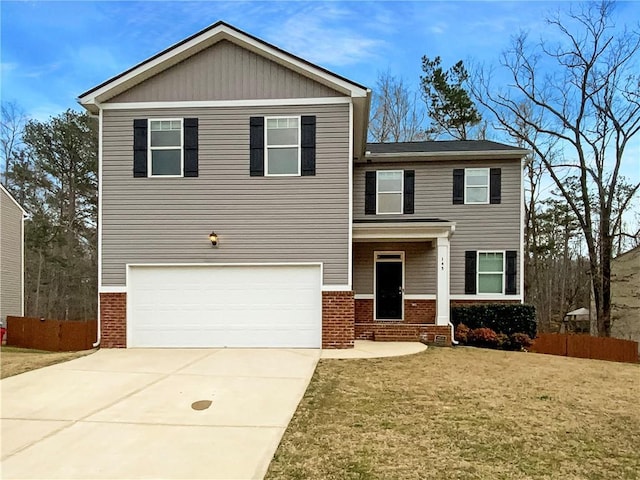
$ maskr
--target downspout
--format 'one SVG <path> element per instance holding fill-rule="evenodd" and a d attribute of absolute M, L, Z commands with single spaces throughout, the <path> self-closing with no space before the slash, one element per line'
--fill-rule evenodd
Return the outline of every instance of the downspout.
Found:
<path fill-rule="evenodd" d="M 451 329 L 451 341 L 454 346 L 459 344 L 459 342 L 455 340 L 454 336 L 455 332 L 455 329 L 453 323 L 450 321 L 448 322 Z"/>

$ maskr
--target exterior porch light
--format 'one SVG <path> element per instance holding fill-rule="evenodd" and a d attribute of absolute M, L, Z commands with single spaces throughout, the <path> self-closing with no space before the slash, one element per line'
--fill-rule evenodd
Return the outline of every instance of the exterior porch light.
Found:
<path fill-rule="evenodd" d="M 218 242 L 218 235 L 214 232 L 212 231 L 209 235 L 209 240 L 211 241 L 212 247 L 213 247 L 217 246 Z"/>

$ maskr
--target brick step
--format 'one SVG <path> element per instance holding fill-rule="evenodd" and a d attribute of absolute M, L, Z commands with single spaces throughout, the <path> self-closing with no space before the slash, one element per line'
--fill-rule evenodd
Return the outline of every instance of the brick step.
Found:
<path fill-rule="evenodd" d="M 388 341 L 392 342 L 413 341 L 419 341 L 420 337 L 418 333 L 414 331 L 401 332 L 374 332 L 374 341 Z"/>

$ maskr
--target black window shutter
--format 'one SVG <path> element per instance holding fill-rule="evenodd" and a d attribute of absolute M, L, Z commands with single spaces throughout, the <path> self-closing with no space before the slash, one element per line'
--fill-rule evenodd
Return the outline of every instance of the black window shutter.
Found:
<path fill-rule="evenodd" d="M 490 204 L 501 204 L 501 168 L 490 168 Z"/>
<path fill-rule="evenodd" d="M 506 275 L 505 290 L 505 294 L 516 294 L 517 292 L 516 284 L 517 272 L 517 251 L 506 251 Z"/>
<path fill-rule="evenodd" d="M 264 176 L 264 117 L 250 117 L 250 176 Z"/>
<path fill-rule="evenodd" d="M 183 120 L 184 132 L 184 177 L 198 177 L 198 118 L 186 118 Z"/>
<path fill-rule="evenodd" d="M 415 178 L 415 170 L 404 170 L 404 208 L 403 212 L 406 214 L 414 214 L 414 200 Z"/>
<path fill-rule="evenodd" d="M 301 176 L 314 176 L 316 173 L 316 116 L 301 116 Z"/>
<path fill-rule="evenodd" d="M 376 171 L 367 171 L 365 179 L 365 214 L 376 214 L 376 184 L 377 178 Z"/>
<path fill-rule="evenodd" d="M 134 135 L 133 150 L 134 155 L 133 168 L 133 176 L 137 178 L 142 177 L 147 177 L 147 119 L 134 119 L 133 124 Z"/>
<path fill-rule="evenodd" d="M 465 251 L 465 294 L 475 294 L 476 292 L 477 254 L 477 251 Z"/>
<path fill-rule="evenodd" d="M 464 204 L 464 169 L 453 169 L 453 204 Z"/>

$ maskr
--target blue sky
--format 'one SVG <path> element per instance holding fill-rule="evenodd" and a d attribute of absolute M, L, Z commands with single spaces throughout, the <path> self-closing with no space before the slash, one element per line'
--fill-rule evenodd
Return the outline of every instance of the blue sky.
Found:
<path fill-rule="evenodd" d="M 0 4 L 1 24 L 1 95 L 3 101 L 15 101 L 30 117 L 44 120 L 69 108 L 81 109 L 75 100 L 79 94 L 220 19 L 267 41 L 373 89 L 378 72 L 385 71 L 404 78 L 410 85 L 417 86 L 421 72 L 421 57 L 440 55 L 446 67 L 460 60 L 497 64 L 502 51 L 508 47 L 511 36 L 521 30 L 528 31 L 533 38 L 550 38 L 551 33 L 544 21 L 546 13 L 568 8 L 572 2 L 502 2 L 498 1 L 428 2 L 233 2 L 124 2 L 108 1 L 96 2 L 10 1 L 2 0 Z M 616 14 L 632 26 L 640 21 L 640 5 L 636 2 L 619 2 Z M 635 142 L 630 161 L 624 168 L 626 174 L 638 179 L 639 142 Z"/>

